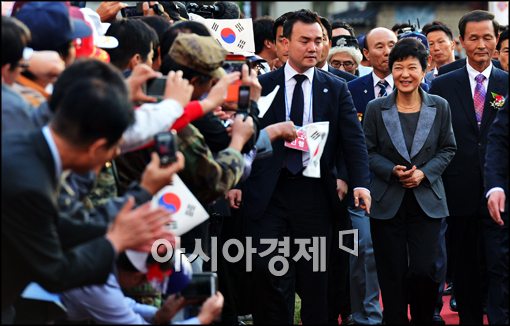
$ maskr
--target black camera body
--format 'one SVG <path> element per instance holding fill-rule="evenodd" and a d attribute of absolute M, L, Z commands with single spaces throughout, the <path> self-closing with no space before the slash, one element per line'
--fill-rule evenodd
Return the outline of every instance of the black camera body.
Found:
<path fill-rule="evenodd" d="M 132 6 L 128 6 L 124 8 L 121 9 L 121 13 L 122 17 L 126 18 L 131 17 L 138 17 L 143 16 L 143 11 L 142 2 L 138 2 L 136 5 Z"/>
<path fill-rule="evenodd" d="M 218 289 L 218 281 L 217 274 L 212 272 L 204 272 L 202 273 L 193 273 L 192 276 L 191 282 L 181 291 L 181 295 L 185 298 L 192 301 L 196 301 L 201 303 L 216 293 Z"/>
<path fill-rule="evenodd" d="M 128 6 L 124 8 L 121 9 L 121 13 L 122 17 L 126 18 L 131 17 L 139 17 L 144 16 L 143 7 L 143 2 L 137 2 L 136 5 L 132 6 Z M 164 8 L 159 4 L 155 4 L 149 7 L 154 10 L 154 12 L 158 15 L 162 15 L 164 12 Z"/>
<path fill-rule="evenodd" d="M 177 161 L 177 155 L 176 157 L 177 147 L 177 139 L 176 135 L 174 131 L 168 131 L 166 132 L 162 132 L 158 133 L 154 136 L 155 146 L 156 151 L 160 158 L 160 164 L 162 167 L 170 164 Z"/>
<path fill-rule="evenodd" d="M 161 76 L 163 77 L 159 77 L 150 79 L 146 82 L 145 89 L 146 94 L 149 96 L 155 97 L 158 101 L 162 101 L 164 97 L 165 90 L 166 88 L 167 76 Z"/>
<path fill-rule="evenodd" d="M 204 18 L 214 18 L 215 14 L 219 14 L 219 9 L 217 6 L 213 5 L 205 5 L 205 4 L 189 2 L 186 6 L 186 12 L 196 14 Z"/>

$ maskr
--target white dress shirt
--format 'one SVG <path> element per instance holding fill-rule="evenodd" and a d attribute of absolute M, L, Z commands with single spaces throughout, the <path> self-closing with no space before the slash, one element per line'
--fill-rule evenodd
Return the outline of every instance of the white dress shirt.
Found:
<path fill-rule="evenodd" d="M 387 95 L 391 94 L 393 91 L 394 85 L 394 81 L 392 76 L 391 74 L 383 78 L 387 81 L 389 85 L 386 87 L 386 91 Z M 380 88 L 377 84 L 382 79 L 380 78 L 372 71 L 373 83 L 375 97 L 377 98 L 378 94 L 379 94 Z"/>
<path fill-rule="evenodd" d="M 302 86 L 304 98 L 303 125 L 305 125 L 313 122 L 313 116 L 312 85 L 314 74 L 314 67 L 307 69 L 303 74 L 308 78 L 303 81 Z M 284 68 L 285 88 L 285 99 L 286 121 L 290 121 L 290 115 L 292 99 L 295 86 L 297 82 L 293 77 L 299 73 L 291 67 L 290 63 L 286 63 Z M 303 160 L 303 167 L 306 167 L 309 161 L 310 157 L 309 152 L 303 152 L 302 158 Z"/>
<path fill-rule="evenodd" d="M 476 70 L 469 64 L 469 60 L 467 58 L 466 62 L 466 66 L 469 78 L 470 86 L 471 90 L 472 98 L 474 98 L 474 94 L 475 88 L 477 83 L 475 79 L 480 73 L 480 72 Z M 492 61 L 489 66 L 482 72 L 481 73 L 487 78 L 483 81 L 483 85 L 485 89 L 486 92 L 487 90 L 490 75 L 492 70 Z"/>

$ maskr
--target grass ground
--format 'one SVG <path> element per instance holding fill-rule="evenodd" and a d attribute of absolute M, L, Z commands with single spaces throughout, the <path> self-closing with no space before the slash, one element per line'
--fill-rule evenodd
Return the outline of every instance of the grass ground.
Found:
<path fill-rule="evenodd" d="M 301 301 L 298 295 L 296 293 L 295 300 L 295 306 L 294 321 L 294 325 L 299 325 L 300 323 L 300 317 Z"/>

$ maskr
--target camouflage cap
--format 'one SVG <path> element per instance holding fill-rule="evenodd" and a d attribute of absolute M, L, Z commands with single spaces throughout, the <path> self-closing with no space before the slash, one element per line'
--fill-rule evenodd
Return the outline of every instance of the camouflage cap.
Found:
<path fill-rule="evenodd" d="M 192 69 L 203 74 L 209 75 L 214 78 L 221 78 L 225 73 L 222 67 L 222 65 L 227 53 L 212 36 L 202 36 L 192 33 L 179 33 L 169 51 L 169 56 L 177 63 Z"/>

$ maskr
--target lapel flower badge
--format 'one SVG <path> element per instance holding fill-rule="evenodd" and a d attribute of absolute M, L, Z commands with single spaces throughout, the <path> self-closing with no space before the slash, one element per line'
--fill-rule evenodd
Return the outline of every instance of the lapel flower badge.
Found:
<path fill-rule="evenodd" d="M 493 101 L 490 102 L 490 104 L 494 109 L 499 110 L 503 107 L 505 102 L 505 98 L 501 95 L 491 92 L 492 98 L 493 96 Z"/>

